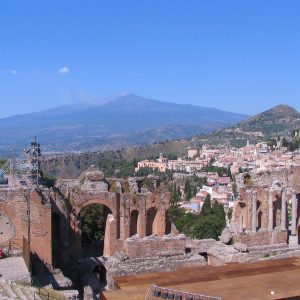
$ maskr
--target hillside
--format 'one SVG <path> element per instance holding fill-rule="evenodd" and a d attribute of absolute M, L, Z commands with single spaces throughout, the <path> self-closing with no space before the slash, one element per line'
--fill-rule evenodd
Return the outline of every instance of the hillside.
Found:
<path fill-rule="evenodd" d="M 41 168 L 44 173 L 59 178 L 78 178 L 80 174 L 93 164 L 97 165 L 100 160 L 122 160 L 131 161 L 135 159 L 141 160 L 146 158 L 158 156 L 160 152 L 164 152 L 165 155 L 170 153 L 180 155 L 186 154 L 186 148 L 192 145 L 190 139 L 181 139 L 177 141 L 171 140 L 153 144 L 146 146 L 141 146 L 129 148 L 125 148 L 118 150 L 97 151 L 78 154 L 74 154 L 55 156 L 46 156 L 42 158 Z"/>
<path fill-rule="evenodd" d="M 280 136 L 290 136 L 292 130 L 300 128 L 300 113 L 293 108 L 287 105 L 279 105 L 272 108 L 238 123 L 235 125 L 224 130 L 218 130 L 208 135 L 211 142 L 215 143 L 223 143 L 226 141 L 235 146 L 241 146 L 245 145 L 246 139 L 253 143 L 259 141 L 263 141 Z"/>
<path fill-rule="evenodd" d="M 187 151 L 187 147 L 199 147 L 204 144 L 213 145 L 228 143 L 234 146 L 240 147 L 245 145 L 247 140 L 253 143 L 260 141 L 267 140 L 272 137 L 276 137 L 282 134 L 288 136 L 293 129 L 300 128 L 300 114 L 294 109 L 286 105 L 280 105 L 254 116 L 231 127 L 224 129 L 215 131 L 209 134 L 202 134 L 189 139 L 171 140 L 153 144 L 148 146 L 142 146 L 122 149 L 117 151 L 109 151 L 93 152 L 54 157 L 48 157 L 43 160 L 42 167 L 46 173 L 57 176 L 61 178 L 77 178 L 81 172 L 86 169 L 92 164 L 97 164 L 98 160 L 113 159 L 123 159 L 127 160 L 140 159 L 156 156 L 162 151 L 166 154 L 171 153 L 179 155 L 184 155 Z"/>
<path fill-rule="evenodd" d="M 278 105 L 273 108 L 259 114 L 237 124 L 237 128 L 238 127 L 247 132 L 261 132 L 265 136 L 277 136 L 283 134 L 287 134 L 293 130 L 300 127 L 300 113 L 293 108 L 287 105 Z"/>
<path fill-rule="evenodd" d="M 219 128 L 223 128 L 236 123 L 246 118 L 246 116 L 210 108 L 192 105 L 185 105 L 148 99 L 132 94 L 126 94 L 101 101 L 97 104 L 79 104 L 60 107 L 40 112 L 14 116 L 0 120 L 0 155 L 14 145 L 18 147 L 24 147 L 36 135 L 46 151 L 82 151 L 112 149 L 129 146 L 150 144 L 172 138 L 179 138 L 190 137 L 197 134 L 206 133 Z"/>

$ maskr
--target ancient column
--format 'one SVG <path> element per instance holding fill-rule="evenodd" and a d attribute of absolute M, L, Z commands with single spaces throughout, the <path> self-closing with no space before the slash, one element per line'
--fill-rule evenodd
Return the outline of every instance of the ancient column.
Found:
<path fill-rule="evenodd" d="M 297 196 L 295 191 L 292 191 L 292 211 L 291 228 L 291 233 L 294 237 L 296 234 L 296 229 L 297 223 L 296 225 L 297 215 Z"/>
<path fill-rule="evenodd" d="M 281 225 L 282 229 L 286 229 L 286 196 L 287 192 L 286 194 L 286 189 L 284 189 L 282 190 L 281 199 Z"/>
<path fill-rule="evenodd" d="M 251 195 L 252 199 L 252 223 L 251 225 L 252 229 L 251 227 L 252 232 L 256 232 L 257 224 L 257 192 L 255 191 L 253 191 Z"/>

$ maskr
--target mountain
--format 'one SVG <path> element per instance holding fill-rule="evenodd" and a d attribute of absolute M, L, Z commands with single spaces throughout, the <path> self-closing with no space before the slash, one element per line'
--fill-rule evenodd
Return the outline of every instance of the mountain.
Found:
<path fill-rule="evenodd" d="M 171 138 L 189 137 L 197 134 L 206 133 L 219 128 L 223 128 L 236 123 L 246 118 L 248 116 L 222 111 L 217 109 L 192 105 L 185 105 L 148 99 L 131 93 L 109 98 L 92 105 L 84 104 L 68 105 L 39 112 L 21 115 L 16 115 L 8 118 L 0 119 L 0 153 L 14 145 L 24 147 L 36 135 L 45 150 L 52 151 L 68 151 L 100 149 L 113 149 L 125 146 L 147 144 Z"/>
<path fill-rule="evenodd" d="M 279 105 L 250 118 L 243 121 L 236 126 L 247 132 L 261 132 L 264 136 L 271 137 L 290 133 L 293 129 L 300 128 L 300 113 L 293 108 L 287 105 Z"/>
<path fill-rule="evenodd" d="M 202 135 L 194 139 L 199 143 L 206 143 L 215 144 L 229 143 L 234 146 L 240 147 L 245 145 L 247 140 L 253 143 L 261 141 L 266 141 L 271 138 L 276 138 L 279 136 L 289 136 L 294 129 L 300 129 L 300 113 L 293 108 L 287 105 L 279 105 L 254 116 L 253 116 L 225 129 L 217 130 L 206 135 Z"/>
<path fill-rule="evenodd" d="M 86 153 L 61 156 L 55 156 L 45 157 L 42 162 L 42 169 L 47 174 L 53 175 L 59 178 L 75 178 L 91 165 L 103 160 L 112 159 L 112 160 L 123 159 L 131 161 L 135 158 L 142 159 L 158 156 L 159 152 L 164 152 L 165 155 L 169 154 L 186 155 L 188 147 L 200 147 L 204 144 L 209 145 L 216 145 L 228 143 L 234 146 L 245 146 L 247 140 L 253 143 L 260 141 L 265 141 L 272 137 L 276 137 L 279 135 L 289 135 L 295 129 L 300 128 L 300 114 L 294 109 L 286 105 L 280 105 L 244 120 L 233 126 L 217 130 L 207 134 L 203 134 L 189 138 L 165 141 L 145 146 L 127 148 L 116 151 L 98 151 Z M 154 133 L 155 136 L 162 136 L 167 135 L 169 131 L 173 131 L 174 126 L 166 126 L 158 129 L 142 131 L 133 136 L 134 140 L 138 139 L 142 141 L 150 134 Z M 126 140 L 131 143 L 128 135 L 123 142 Z M 183 128 L 186 133 L 189 128 Z"/>

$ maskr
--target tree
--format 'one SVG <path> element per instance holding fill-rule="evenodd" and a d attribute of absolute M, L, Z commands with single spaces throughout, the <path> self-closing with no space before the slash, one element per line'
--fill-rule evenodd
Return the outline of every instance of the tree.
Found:
<path fill-rule="evenodd" d="M 211 211 L 211 198 L 210 194 L 206 194 L 208 195 L 205 197 L 203 205 L 201 209 L 201 215 L 209 215 Z"/>
<path fill-rule="evenodd" d="M 184 193 L 185 191 L 185 197 L 186 201 L 189 201 L 192 197 L 192 188 L 191 186 L 190 181 L 188 178 L 185 182 Z"/>
<path fill-rule="evenodd" d="M 248 173 L 247 172 L 244 176 L 244 184 L 248 186 L 251 186 L 252 184 L 251 175 Z"/>
<path fill-rule="evenodd" d="M 173 188 L 171 192 L 170 207 L 168 210 L 168 216 L 169 220 L 171 223 L 175 223 L 177 220 L 181 219 L 184 212 L 179 206 L 180 197 L 177 191 L 176 185 L 174 182 Z"/>
<path fill-rule="evenodd" d="M 197 192 L 197 187 L 195 186 L 197 185 L 193 186 L 193 196 L 196 196 Z"/>
<path fill-rule="evenodd" d="M 104 209 L 103 205 L 99 204 L 91 204 L 86 207 L 81 211 L 80 215 L 81 221 L 81 225 L 82 241 L 85 243 L 91 243 L 102 239 L 104 234 L 104 220 L 105 222 L 104 213 Z"/>

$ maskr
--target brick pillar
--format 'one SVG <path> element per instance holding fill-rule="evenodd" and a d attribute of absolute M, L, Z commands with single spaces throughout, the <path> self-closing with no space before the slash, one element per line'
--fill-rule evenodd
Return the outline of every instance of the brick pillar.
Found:
<path fill-rule="evenodd" d="M 130 196 L 126 195 L 126 197 L 122 198 L 121 198 L 126 205 L 122 205 L 121 204 L 120 209 L 122 209 L 122 220 L 120 220 L 119 225 L 120 223 L 121 238 L 125 240 L 125 239 L 129 238 L 130 234 L 130 223 L 131 219 L 130 210 L 130 203 L 132 200 Z"/>
<path fill-rule="evenodd" d="M 286 196 L 287 192 L 286 194 L 286 189 L 284 189 L 282 190 L 281 199 L 281 227 L 282 229 L 286 229 Z"/>
<path fill-rule="evenodd" d="M 291 233 L 294 237 L 296 234 L 296 229 L 297 223 L 296 225 L 297 217 L 297 196 L 294 190 L 292 193 L 292 212 L 291 229 Z"/>
<path fill-rule="evenodd" d="M 239 217 L 238 230 L 239 232 L 243 232 L 243 216 L 241 213 Z"/>
<path fill-rule="evenodd" d="M 296 235 L 297 227 L 297 196 L 295 191 L 292 191 L 292 212 L 291 229 L 291 234 L 289 237 L 289 245 L 296 246 L 298 245 L 298 236 Z"/>
<path fill-rule="evenodd" d="M 268 230 L 273 230 L 273 197 L 272 190 L 269 190 L 268 201 Z"/>
<path fill-rule="evenodd" d="M 147 213 L 146 206 L 146 198 L 143 196 L 141 200 L 141 204 L 142 204 L 140 208 L 139 215 L 138 229 L 138 233 L 140 236 L 141 237 L 145 237 L 146 235 L 146 220 L 147 222 L 146 213 Z"/>
<path fill-rule="evenodd" d="M 257 192 L 255 191 L 253 191 L 251 195 L 252 199 L 252 221 L 251 228 L 252 232 L 256 232 L 257 224 Z"/>
<path fill-rule="evenodd" d="M 106 256 L 111 256 L 118 250 L 117 247 L 117 222 L 113 215 L 111 214 L 110 213 L 107 217 L 106 224 L 105 233 L 104 244 L 103 255 Z"/>

